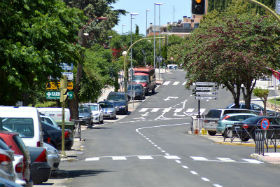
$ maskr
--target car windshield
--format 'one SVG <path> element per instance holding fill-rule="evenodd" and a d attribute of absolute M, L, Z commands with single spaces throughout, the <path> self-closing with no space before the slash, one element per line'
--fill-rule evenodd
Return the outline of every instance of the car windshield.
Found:
<path fill-rule="evenodd" d="M 206 114 L 205 118 L 220 118 L 221 112 L 223 111 L 219 110 L 211 110 Z"/>
<path fill-rule="evenodd" d="M 148 76 L 142 75 L 134 75 L 133 80 L 133 81 L 138 82 L 147 82 L 148 80 Z"/>
<path fill-rule="evenodd" d="M 34 123 L 32 118 L 17 118 L 11 117 L 3 118 L 4 117 L 0 118 L 0 129 L 3 130 L 11 132 L 17 132 L 21 138 L 30 138 L 34 137 Z"/>
<path fill-rule="evenodd" d="M 141 92 L 142 88 L 141 85 L 131 85 L 133 86 L 129 85 L 128 88 L 128 90 L 140 90 Z"/>
<path fill-rule="evenodd" d="M 88 108 L 79 108 L 79 113 L 90 113 Z"/>
<path fill-rule="evenodd" d="M 114 108 L 113 104 L 109 103 L 100 103 L 101 107 L 104 108 Z"/>
<path fill-rule="evenodd" d="M 125 95 L 123 94 L 109 94 L 108 98 L 106 99 L 109 100 L 125 100 Z"/>
<path fill-rule="evenodd" d="M 89 107 L 91 111 L 98 111 L 98 105 L 90 105 Z"/>

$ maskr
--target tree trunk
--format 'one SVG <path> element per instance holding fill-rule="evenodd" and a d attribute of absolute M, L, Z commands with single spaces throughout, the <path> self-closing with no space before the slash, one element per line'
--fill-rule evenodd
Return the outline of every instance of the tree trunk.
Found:
<path fill-rule="evenodd" d="M 227 88 L 231 93 L 233 97 L 234 103 L 236 108 L 239 108 L 240 94 L 240 90 L 241 86 L 240 84 L 236 84 L 235 86 L 235 84 L 225 83 L 225 85 Z"/>
<path fill-rule="evenodd" d="M 252 94 L 252 93 L 256 83 L 256 79 L 253 83 L 253 80 L 248 80 L 245 86 L 243 88 L 242 86 L 242 91 L 245 102 L 245 107 L 248 109 L 252 108 L 250 107 Z"/>

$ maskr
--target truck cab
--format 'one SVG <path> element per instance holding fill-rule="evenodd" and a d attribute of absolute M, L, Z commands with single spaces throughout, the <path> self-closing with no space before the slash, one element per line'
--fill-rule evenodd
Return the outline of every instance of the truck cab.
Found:
<path fill-rule="evenodd" d="M 155 75 L 155 69 L 152 67 L 138 67 L 133 69 L 134 71 L 133 82 L 142 85 L 145 91 L 145 95 L 148 95 L 149 92 L 155 93 L 156 84 Z"/>

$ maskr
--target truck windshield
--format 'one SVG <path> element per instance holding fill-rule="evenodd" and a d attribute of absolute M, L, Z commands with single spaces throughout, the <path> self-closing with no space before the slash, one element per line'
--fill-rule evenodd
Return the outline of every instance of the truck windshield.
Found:
<path fill-rule="evenodd" d="M 128 90 L 142 90 L 142 89 L 141 85 L 131 85 L 133 86 L 129 85 L 128 86 Z"/>
<path fill-rule="evenodd" d="M 138 82 L 147 82 L 148 80 L 148 76 L 142 75 L 134 75 L 133 80 L 133 81 Z"/>

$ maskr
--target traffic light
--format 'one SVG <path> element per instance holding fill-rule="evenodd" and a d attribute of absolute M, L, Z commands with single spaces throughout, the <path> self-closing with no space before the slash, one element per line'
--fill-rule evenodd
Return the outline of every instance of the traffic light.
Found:
<path fill-rule="evenodd" d="M 192 0 L 192 14 L 201 15 L 203 15 L 205 12 L 205 0 Z"/>

